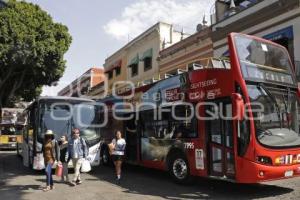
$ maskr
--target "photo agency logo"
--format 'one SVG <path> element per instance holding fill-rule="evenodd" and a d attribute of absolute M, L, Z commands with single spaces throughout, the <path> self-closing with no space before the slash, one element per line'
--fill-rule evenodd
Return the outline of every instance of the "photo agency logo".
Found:
<path fill-rule="evenodd" d="M 81 102 L 80 104 L 62 103 L 52 104 L 51 109 L 51 119 L 59 121 L 64 121 L 69 120 L 73 121 L 81 127 L 91 127 L 98 128 L 105 127 L 109 122 L 109 118 L 116 120 L 123 121 L 132 120 L 139 121 L 144 111 L 151 110 L 153 113 L 153 120 L 166 120 L 166 118 L 178 121 L 184 121 L 189 122 L 195 119 L 200 120 L 215 120 L 219 119 L 226 120 L 240 120 L 241 113 L 234 112 L 235 108 L 232 103 L 201 101 L 197 103 L 185 102 L 186 93 L 180 92 L 178 90 L 178 98 L 174 98 L 174 94 L 170 99 L 170 91 L 164 91 L 159 90 L 151 93 L 145 92 L 136 93 L 134 83 L 130 81 L 117 81 L 112 84 L 112 90 L 108 91 L 108 81 L 106 80 L 99 86 L 98 90 L 103 93 L 98 93 L 95 95 L 87 95 L 84 84 L 88 76 L 83 76 L 76 80 L 76 87 L 69 86 L 69 90 L 73 93 L 77 92 L 82 97 L 88 97 L 97 101 L 89 102 Z M 243 105 L 244 109 L 242 109 L 242 120 L 260 120 L 264 115 L 264 105 L 258 102 L 254 103 L 247 103 Z M 57 114 L 57 109 L 63 109 L 68 111 L 67 114 L 62 116 Z M 112 94 L 110 96 L 106 95 L 110 93 Z"/>

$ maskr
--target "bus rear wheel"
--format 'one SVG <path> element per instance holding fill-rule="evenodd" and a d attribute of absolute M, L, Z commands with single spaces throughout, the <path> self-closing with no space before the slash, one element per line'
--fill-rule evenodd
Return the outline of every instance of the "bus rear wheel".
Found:
<path fill-rule="evenodd" d="M 181 184 L 185 184 L 190 183 L 191 179 L 190 173 L 189 170 L 189 166 L 186 157 L 181 153 L 176 153 L 172 156 L 171 156 L 169 164 L 169 172 L 173 180 L 177 183 Z"/>

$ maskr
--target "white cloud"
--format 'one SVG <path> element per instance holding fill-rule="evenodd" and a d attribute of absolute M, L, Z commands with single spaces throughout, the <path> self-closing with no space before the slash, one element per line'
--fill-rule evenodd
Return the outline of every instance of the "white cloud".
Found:
<path fill-rule="evenodd" d="M 170 23 L 175 25 L 175 27 L 182 27 L 188 32 L 192 32 L 196 30 L 196 25 L 202 22 L 203 16 L 205 14 L 208 21 L 210 17 L 210 10 L 215 0 L 191 0 L 187 1 L 181 0 L 138 0 L 138 1 L 126 7 L 123 11 L 120 18 L 111 20 L 103 27 L 106 33 L 119 40 L 123 40 L 124 41 L 128 40 L 128 35 L 132 39 L 159 21 Z"/>

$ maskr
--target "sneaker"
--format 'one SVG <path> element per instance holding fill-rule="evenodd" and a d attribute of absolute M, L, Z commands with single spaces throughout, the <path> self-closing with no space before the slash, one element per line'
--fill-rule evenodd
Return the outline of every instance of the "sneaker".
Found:
<path fill-rule="evenodd" d="M 69 183 L 73 186 L 76 186 L 76 181 L 72 181 Z"/>
<path fill-rule="evenodd" d="M 83 183 L 82 182 L 81 180 L 77 180 L 76 182 L 78 185 Z"/>
<path fill-rule="evenodd" d="M 119 186 L 121 182 L 121 178 L 117 178 L 116 181 L 116 182 Z"/>
<path fill-rule="evenodd" d="M 44 188 L 43 191 L 46 192 L 50 191 L 52 189 L 50 188 L 52 187 L 48 186 Z"/>

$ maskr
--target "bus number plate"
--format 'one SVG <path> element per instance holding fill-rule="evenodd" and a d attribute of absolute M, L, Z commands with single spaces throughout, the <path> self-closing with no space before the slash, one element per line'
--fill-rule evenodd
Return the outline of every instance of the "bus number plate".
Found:
<path fill-rule="evenodd" d="M 293 171 L 291 170 L 285 172 L 285 177 L 289 177 L 293 176 Z"/>

